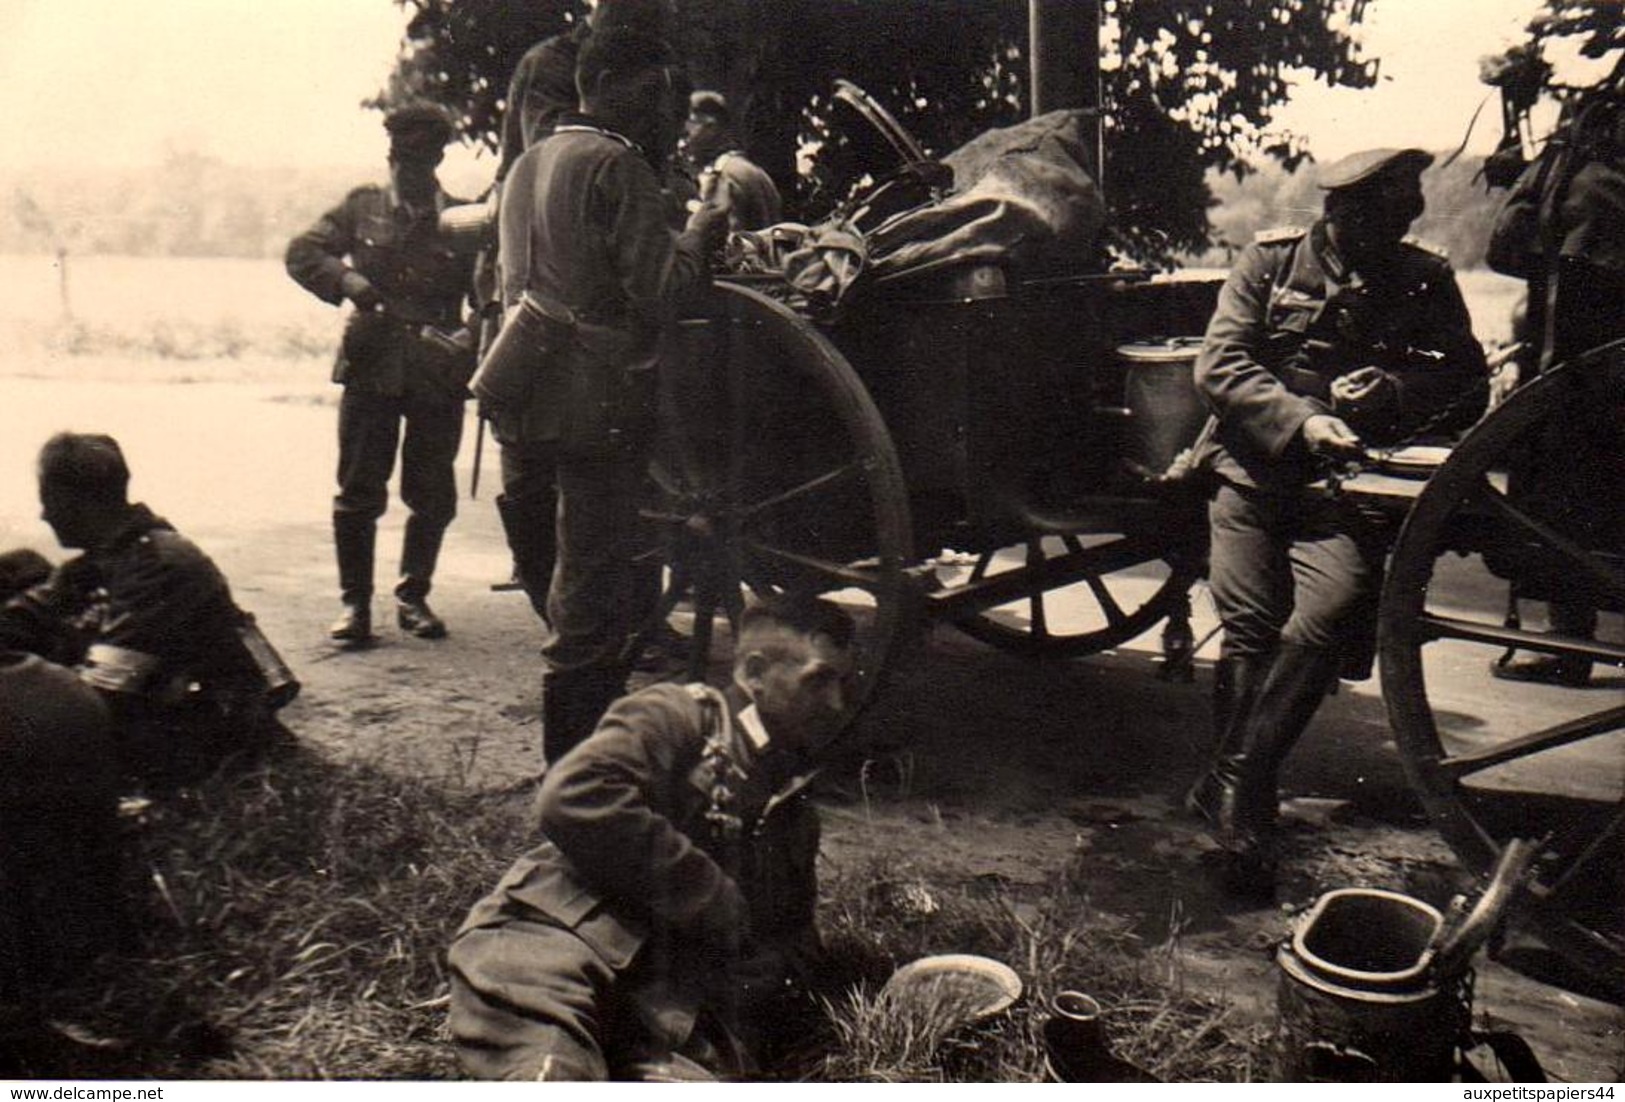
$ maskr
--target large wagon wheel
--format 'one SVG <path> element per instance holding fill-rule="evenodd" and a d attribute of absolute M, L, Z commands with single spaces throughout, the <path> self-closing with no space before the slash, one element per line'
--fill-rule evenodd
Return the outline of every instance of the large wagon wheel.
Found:
<path fill-rule="evenodd" d="M 691 675 L 700 677 L 712 655 L 718 621 L 735 626 L 747 596 L 792 592 L 826 595 L 850 608 L 858 625 L 858 685 L 853 706 L 865 700 L 892 656 L 906 614 L 904 566 L 912 548 L 908 501 L 900 465 L 884 421 L 850 364 L 815 326 L 782 304 L 743 286 L 719 283 L 700 307 L 680 324 L 677 345 L 663 361 L 660 440 L 650 474 L 654 497 L 646 512 L 668 571 L 660 618 L 685 605 L 693 615 Z"/>
<path fill-rule="evenodd" d="M 1189 590 L 1202 572 L 1201 533 L 1160 511 L 1140 529 L 1050 533 L 1035 530 L 1023 542 L 967 556 L 957 572 L 937 571 L 956 602 L 972 601 L 977 610 L 954 619 L 955 625 L 975 639 L 1007 651 L 1034 656 L 1074 657 L 1095 654 L 1133 640 L 1170 616 L 1183 621 L 1189 616 Z"/>
<path fill-rule="evenodd" d="M 1537 923 L 1545 941 L 1616 993 L 1625 994 L 1625 709 L 1613 671 L 1625 658 L 1625 645 L 1508 628 L 1499 619 L 1505 586 L 1473 584 L 1491 579 L 1452 553 L 1475 553 L 1498 577 L 1515 579 L 1540 596 L 1570 597 L 1615 612 L 1625 607 L 1625 471 L 1625 341 L 1595 350 L 1518 390 L 1459 445 L 1415 500 L 1397 542 L 1382 602 L 1380 632 L 1383 695 L 1408 777 L 1448 842 L 1470 868 L 1487 870 L 1504 840 L 1514 835 L 1545 838 L 1531 895 Z M 1584 655 L 1602 664 L 1603 682 L 1585 690 L 1498 682 L 1489 677 L 1489 662 L 1507 646 L 1553 654 Z M 1570 448 L 1559 482 L 1567 493 L 1523 493 L 1519 474 L 1558 437 Z"/>

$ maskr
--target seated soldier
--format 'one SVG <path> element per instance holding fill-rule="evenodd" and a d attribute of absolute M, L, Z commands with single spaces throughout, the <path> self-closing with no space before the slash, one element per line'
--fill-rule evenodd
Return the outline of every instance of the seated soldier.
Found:
<path fill-rule="evenodd" d="M 196 781 L 232 756 L 254 749 L 277 730 L 269 715 L 298 689 L 251 620 L 235 606 L 225 579 L 208 556 L 145 506 L 127 501 L 128 468 L 117 443 L 108 436 L 60 433 L 44 444 L 38 469 L 43 515 L 62 545 L 85 553 L 60 565 L 47 580 L 8 600 L 0 611 L 0 649 L 24 650 L 78 670 L 81 678 L 103 694 L 113 712 L 122 768 L 142 781 L 162 785 Z M 280 679 L 273 683 L 264 670 L 273 670 Z"/>
<path fill-rule="evenodd" d="M 463 1067 L 480 1078 L 528 1080 L 705 1080 L 754 1072 L 769 1024 L 788 1010 L 820 947 L 814 921 L 819 819 L 803 795 L 808 757 L 832 740 L 845 721 L 851 622 L 835 605 L 813 601 L 751 606 L 742 618 L 731 687 L 725 693 L 700 685 L 655 684 L 613 704 L 591 736 L 548 768 L 539 798 L 544 843 L 523 856 L 468 916 L 449 951 L 452 979 L 451 1030 Z"/>
<path fill-rule="evenodd" d="M 30 654 L 0 649 L 0 1034 L 10 1007 L 23 1011 L 83 966 L 117 945 L 120 925 L 118 898 L 107 890 L 118 878 L 117 804 L 109 714 L 97 693 L 68 670 Z M 0 554 L 0 603 L 49 576 L 49 563 L 30 550 Z"/>

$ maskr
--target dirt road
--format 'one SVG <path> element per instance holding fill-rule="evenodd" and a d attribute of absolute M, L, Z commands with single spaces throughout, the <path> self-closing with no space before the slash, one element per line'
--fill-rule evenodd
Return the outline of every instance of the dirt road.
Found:
<path fill-rule="evenodd" d="M 436 644 L 399 636 L 386 622 L 381 646 L 362 654 L 334 655 L 321 638 L 335 605 L 328 523 L 336 396 L 317 364 L 253 373 L 258 382 L 134 382 L 128 366 L 76 364 L 74 380 L 0 376 L 0 406 L 9 414 L 0 445 L 0 546 L 31 545 L 55 557 L 61 554 L 38 517 L 31 468 L 40 442 L 60 428 L 111 432 L 122 441 L 136 475 L 131 494 L 165 514 L 212 553 L 306 685 L 284 719 L 301 737 L 333 751 L 482 786 L 508 786 L 538 768 L 539 627 L 522 598 L 489 592 L 508 567 L 493 509 L 494 454 L 478 501 L 465 498 L 473 452 L 467 440 L 462 459 L 463 511 L 448 537 L 433 602 L 451 626 L 451 639 Z M 1176 939 L 1184 959 L 1183 981 L 1233 1000 L 1239 1020 L 1266 1022 L 1273 1012 L 1276 971 L 1268 949 L 1286 926 L 1282 911 L 1240 909 L 1215 891 L 1202 871 L 1204 839 L 1177 811 L 1179 794 L 1194 774 L 1206 712 L 1207 661 L 1200 662 L 1197 684 L 1169 684 L 1156 679 L 1149 639 L 1094 660 L 1046 663 L 998 654 L 940 627 L 866 721 L 874 756 L 845 801 L 828 808 L 828 859 L 834 866 L 898 868 L 949 883 L 991 876 L 1011 885 L 1039 885 L 1072 869 L 1088 878 L 1094 907 L 1124 917 L 1148 945 Z M 1373 681 L 1332 698 L 1287 772 L 1288 870 L 1282 898 L 1306 901 L 1331 887 L 1397 887 L 1441 904 L 1460 883 L 1459 868 L 1411 800 Z M 1625 1064 L 1621 1010 L 1487 963 L 1478 971 L 1477 1012 L 1527 1037 L 1555 1079 L 1612 1080 Z M 385 590 L 402 517 L 396 504 L 380 536 L 380 590 Z M 1198 635 L 1212 622 L 1204 600 L 1198 600 Z"/>

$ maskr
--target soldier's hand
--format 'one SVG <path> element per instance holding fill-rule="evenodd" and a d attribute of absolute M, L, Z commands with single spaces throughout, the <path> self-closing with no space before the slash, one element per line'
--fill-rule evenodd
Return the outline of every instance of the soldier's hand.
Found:
<path fill-rule="evenodd" d="M 1334 379 L 1330 388 L 1332 397 L 1337 401 L 1355 404 L 1367 404 L 1381 401 L 1397 393 L 1397 382 L 1391 374 L 1373 366 L 1367 366 Z"/>
<path fill-rule="evenodd" d="M 723 245 L 728 229 L 728 215 L 725 210 L 712 204 L 702 204 L 690 215 L 686 227 L 687 231 L 697 235 L 707 253 L 713 252 Z"/>
<path fill-rule="evenodd" d="M 1521 380 L 1521 367 L 1515 359 L 1507 359 L 1493 368 L 1489 378 L 1489 390 L 1488 409 L 1493 409 L 1505 401 L 1518 386 Z"/>
<path fill-rule="evenodd" d="M 352 270 L 345 272 L 340 281 L 340 290 L 345 297 L 354 303 L 358 310 L 367 311 L 376 310 L 383 305 L 381 297 L 370 281 L 360 273 Z"/>
<path fill-rule="evenodd" d="M 54 613 L 65 615 L 74 613 L 83 607 L 102 584 L 100 569 L 85 555 L 79 555 L 56 566 L 44 584 L 34 589 L 34 598 Z"/>
<path fill-rule="evenodd" d="M 1341 459 L 1360 459 L 1363 455 L 1362 439 L 1341 419 L 1329 414 L 1314 414 L 1303 423 L 1301 434 L 1305 445 L 1312 455 Z"/>

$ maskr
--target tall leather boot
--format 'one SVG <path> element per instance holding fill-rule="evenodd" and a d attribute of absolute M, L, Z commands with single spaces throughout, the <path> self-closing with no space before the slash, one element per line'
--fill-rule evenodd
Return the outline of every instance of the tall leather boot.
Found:
<path fill-rule="evenodd" d="M 1496 679 L 1557 685 L 1574 688 L 1584 687 L 1590 682 L 1593 662 L 1581 656 L 1538 654 L 1524 657 L 1504 656 L 1491 662 L 1490 672 Z M 1552 633 L 1589 640 L 1595 637 L 1598 619 L 1596 610 L 1587 605 L 1554 600 L 1547 608 Z"/>
<path fill-rule="evenodd" d="M 549 490 L 546 494 L 519 499 L 503 493 L 497 496 L 496 505 L 513 560 L 514 576 L 526 593 L 534 610 L 544 623 L 549 623 L 546 611 L 546 601 L 556 557 L 556 525 L 557 491 Z"/>
<path fill-rule="evenodd" d="M 624 694 L 628 671 L 624 668 L 591 668 L 545 674 L 543 681 L 543 754 L 545 763 L 550 766 L 590 736 L 609 707 Z"/>
<path fill-rule="evenodd" d="M 1233 812 L 1236 789 L 1242 763 L 1243 733 L 1256 699 L 1273 663 L 1272 655 L 1245 655 L 1222 658 L 1216 663 L 1212 707 L 1213 749 L 1207 770 L 1188 791 L 1185 798 L 1185 809 L 1217 826 Z"/>
<path fill-rule="evenodd" d="M 1282 764 L 1305 730 L 1337 676 L 1339 660 L 1333 650 L 1282 643 L 1245 722 L 1238 750 L 1233 759 L 1238 768 L 1230 806 L 1222 806 L 1217 836 L 1228 856 L 1227 882 L 1232 891 L 1249 896 L 1273 895 L 1276 862 L 1275 835 L 1278 806 L 1278 778 Z"/>
<path fill-rule="evenodd" d="M 376 535 L 376 523 L 373 518 L 351 514 L 335 513 L 333 517 L 334 538 L 343 613 L 329 628 L 329 638 L 345 646 L 362 646 L 372 639 L 370 602 L 373 594 L 373 578 Z"/>
<path fill-rule="evenodd" d="M 444 622 L 429 609 L 426 599 L 431 587 L 445 528 L 443 524 L 432 523 L 415 514 L 408 517 L 405 527 L 400 568 L 401 578 L 395 589 L 398 627 L 412 635 L 426 639 L 445 638 L 447 631 Z"/>

